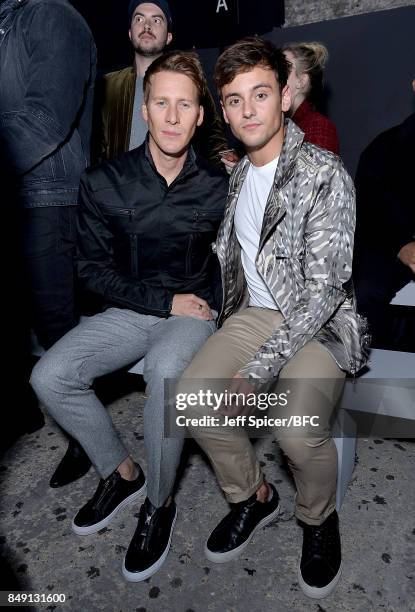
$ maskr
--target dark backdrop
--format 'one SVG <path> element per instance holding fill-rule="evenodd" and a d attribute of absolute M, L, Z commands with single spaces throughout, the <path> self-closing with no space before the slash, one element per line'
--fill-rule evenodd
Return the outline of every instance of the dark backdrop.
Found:
<path fill-rule="evenodd" d="M 317 40 L 326 44 L 330 53 L 326 74 L 326 80 L 328 93 L 327 112 L 338 128 L 342 156 L 350 172 L 354 175 L 359 156 L 364 147 L 380 132 L 400 122 L 415 110 L 415 96 L 410 84 L 415 77 L 415 7 L 407 7 L 317 23 L 295 28 L 275 30 L 267 37 L 277 43 L 299 40 Z"/>
<path fill-rule="evenodd" d="M 251 34 L 261 35 L 284 23 L 284 0 L 256 0 L 254 11 L 251 0 L 168 0 L 173 15 L 174 31 L 173 46 L 177 48 L 191 48 L 222 47 L 244 36 Z M 109 71 L 123 66 L 131 60 L 131 51 L 127 35 L 128 28 L 127 15 L 129 0 L 70 0 L 80 13 L 84 15 L 94 34 L 99 51 L 99 67 L 101 71 Z"/>
<path fill-rule="evenodd" d="M 329 49 L 330 55 L 326 76 L 327 90 L 326 111 L 338 128 L 342 156 L 350 172 L 354 174 L 359 155 L 363 149 L 378 133 L 398 123 L 415 110 L 415 97 L 410 84 L 415 75 L 415 37 L 413 33 L 415 20 L 415 7 L 407 7 L 322 22 L 291 28 L 274 28 L 264 36 L 279 44 L 287 41 L 317 40 L 326 44 Z M 123 67 L 133 60 L 127 34 L 128 26 L 126 16 L 128 0 L 73 0 L 73 3 L 89 22 L 98 46 L 100 71 L 105 72 Z M 180 7 L 181 32 L 196 31 L 194 27 L 207 28 L 199 9 L 203 2 L 176 0 L 171 2 L 174 9 L 176 2 Z M 219 53 L 219 39 L 214 48 L 199 48 L 199 53 L 209 77 Z M 263 12 L 259 11 L 261 18 L 254 23 L 252 32 L 264 30 Z M 280 8 L 271 14 L 270 21 L 277 23 L 284 19 Z M 184 5 L 198 6 L 199 18 L 183 10 Z M 267 0 L 257 0 L 257 6 L 271 5 Z"/>

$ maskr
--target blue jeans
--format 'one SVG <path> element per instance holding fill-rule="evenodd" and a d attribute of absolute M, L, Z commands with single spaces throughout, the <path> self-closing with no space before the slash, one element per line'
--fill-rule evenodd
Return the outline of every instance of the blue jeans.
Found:
<path fill-rule="evenodd" d="M 130 454 L 120 439 L 106 410 L 91 388 L 94 379 L 126 366 L 145 356 L 144 377 L 147 384 L 147 399 L 144 409 L 144 437 L 148 465 L 147 486 L 148 496 L 153 505 L 160 507 L 172 491 L 183 445 L 183 439 L 164 437 L 164 378 L 179 378 L 197 352 L 216 328 L 215 321 L 206 321 L 191 317 L 174 316 L 165 319 L 116 308 L 111 309 L 83 321 L 53 346 L 36 365 L 32 373 L 31 383 L 38 397 L 52 417 L 82 445 L 102 478 L 108 477 Z"/>

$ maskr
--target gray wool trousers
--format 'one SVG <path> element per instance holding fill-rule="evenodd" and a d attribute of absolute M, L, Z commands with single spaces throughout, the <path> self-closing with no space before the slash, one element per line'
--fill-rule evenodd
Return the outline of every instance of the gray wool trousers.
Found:
<path fill-rule="evenodd" d="M 168 438 L 164 436 L 164 378 L 179 378 L 197 352 L 216 328 L 215 321 L 206 321 L 191 317 L 173 316 L 166 319 L 117 308 L 110 308 L 104 312 L 84 320 L 61 339 L 41 358 L 32 372 L 31 383 L 38 397 L 48 412 L 62 428 L 79 441 L 102 478 L 107 478 L 130 453 L 121 440 L 106 409 L 98 399 L 91 386 L 95 378 L 108 374 L 139 360 L 145 356 L 144 376 L 147 386 L 147 398 L 144 409 L 144 438 L 148 464 L 147 485 L 147 495 L 154 506 L 160 507 L 172 491 L 183 445 L 183 438 Z"/>

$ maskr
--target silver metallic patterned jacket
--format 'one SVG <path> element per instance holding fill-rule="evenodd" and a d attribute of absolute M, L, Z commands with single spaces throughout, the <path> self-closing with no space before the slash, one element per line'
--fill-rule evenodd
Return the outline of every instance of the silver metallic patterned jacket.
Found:
<path fill-rule="evenodd" d="M 367 361 L 369 337 L 366 331 L 366 321 L 357 314 L 351 278 L 355 214 L 354 186 L 339 157 L 312 144 L 303 142 L 304 134 L 290 119 L 286 119 L 284 143 L 265 210 L 256 263 L 256 268 L 274 298 L 276 307 L 284 317 L 283 323 L 259 349 L 253 359 L 238 372 L 253 382 L 257 379 L 267 380 L 277 376 L 281 369 L 308 341 L 314 339 L 322 343 L 332 355 L 341 369 L 354 375 Z M 216 248 L 222 271 L 223 305 L 218 324 L 223 323 L 228 317 L 249 305 L 249 296 L 241 261 L 240 248 L 234 228 L 234 216 L 238 197 L 249 167 L 249 160 L 245 157 L 238 163 L 232 174 L 224 219 L 219 230 Z"/>

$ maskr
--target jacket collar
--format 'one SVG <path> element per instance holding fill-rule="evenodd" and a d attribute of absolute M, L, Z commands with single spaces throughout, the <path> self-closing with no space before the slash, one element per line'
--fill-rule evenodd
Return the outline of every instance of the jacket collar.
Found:
<path fill-rule="evenodd" d="M 273 182 L 266 205 L 264 213 L 259 250 L 261 250 L 270 232 L 276 224 L 286 212 L 285 206 L 278 194 L 280 190 L 293 176 L 296 160 L 300 151 L 304 138 L 304 134 L 291 119 L 285 118 L 285 131 L 283 144 Z M 246 155 L 237 166 L 231 178 L 229 195 L 230 201 L 230 207 L 227 213 L 232 214 L 236 206 L 237 200 L 247 173 L 249 168 L 249 161 Z"/>
<path fill-rule="evenodd" d="M 299 124 L 300 124 L 302 120 L 306 119 L 313 111 L 313 107 L 312 106 L 309 102 L 308 100 L 304 100 L 299 106 L 293 115 L 293 121 Z"/>
<path fill-rule="evenodd" d="M 304 133 L 300 129 L 291 119 L 287 118 L 285 121 L 285 131 L 283 145 L 280 156 L 274 179 L 274 189 L 280 189 L 291 179 L 294 169 L 295 163 L 301 148 L 304 138 Z"/>
<path fill-rule="evenodd" d="M 259 247 L 259 251 L 262 249 L 267 238 L 277 223 L 286 212 L 285 202 L 279 196 L 280 191 L 293 177 L 296 161 L 304 139 L 304 134 L 291 119 L 285 119 L 285 131 L 283 145 L 274 178 L 274 182 L 271 188 L 264 213 L 263 222 Z"/>
<path fill-rule="evenodd" d="M 290 119 L 286 117 L 285 122 L 285 131 L 283 144 L 274 179 L 274 188 L 279 189 L 291 178 L 293 171 L 295 162 L 304 139 L 304 134 L 300 128 Z M 231 178 L 230 185 L 230 195 L 238 195 L 249 168 L 249 161 L 246 155 L 238 165 Z"/>
<path fill-rule="evenodd" d="M 178 176 L 174 182 L 180 177 L 181 178 L 186 175 L 198 172 L 197 157 L 192 146 L 190 146 L 182 169 Z M 149 136 L 148 132 L 146 138 L 142 146 L 144 147 L 144 155 L 154 172 L 158 175 L 160 175 L 156 167 L 150 151 L 149 144 Z"/>

